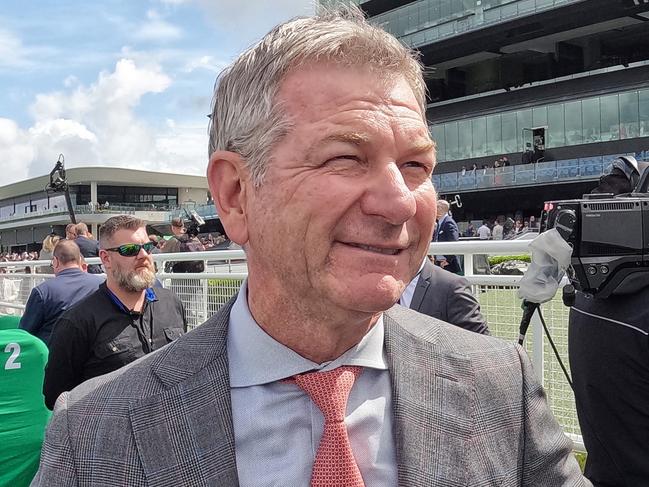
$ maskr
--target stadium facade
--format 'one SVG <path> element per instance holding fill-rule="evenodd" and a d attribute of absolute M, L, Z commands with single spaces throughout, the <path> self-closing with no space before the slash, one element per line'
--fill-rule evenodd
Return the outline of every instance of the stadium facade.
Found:
<path fill-rule="evenodd" d="M 89 225 L 94 236 L 99 236 L 101 224 L 112 215 L 128 213 L 141 218 L 151 224 L 168 222 L 172 215 L 178 214 L 178 208 L 204 205 L 208 200 L 208 185 L 205 177 L 119 168 L 101 167 L 80 167 L 67 169 L 66 176 L 76 219 Z M 62 193 L 53 193 L 45 190 L 50 180 L 48 175 L 37 177 L 0 187 L 0 251 L 26 251 L 39 250 L 43 240 L 52 230 L 63 237 L 65 226 L 70 220 L 65 197 Z"/>
<path fill-rule="evenodd" d="M 441 195 L 452 199 L 459 194 L 464 206 L 452 209 L 458 220 L 481 219 L 518 210 L 526 215 L 539 215 L 544 200 L 579 197 L 592 188 L 612 158 L 627 153 L 646 160 L 649 145 L 649 0 L 362 0 L 357 2 L 371 20 L 420 52 L 426 71 L 429 100 L 427 115 L 431 133 L 438 146 L 438 164 L 433 180 Z M 505 167 L 498 167 L 504 156 L 509 162 Z"/>

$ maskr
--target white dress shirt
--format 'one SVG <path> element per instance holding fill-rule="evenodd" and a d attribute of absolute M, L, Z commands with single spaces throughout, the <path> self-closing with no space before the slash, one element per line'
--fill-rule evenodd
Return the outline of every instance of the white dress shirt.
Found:
<path fill-rule="evenodd" d="M 478 228 L 478 235 L 480 239 L 489 239 L 491 236 L 491 231 L 487 225 L 485 224 L 484 224 Z"/>
<path fill-rule="evenodd" d="M 319 409 L 297 385 L 281 381 L 296 374 L 318 370 L 327 371 L 343 365 L 363 366 L 363 371 L 356 381 L 349 397 L 345 419 L 353 452 L 366 486 L 379 487 L 395 486 L 397 482 L 396 454 L 392 429 L 391 383 L 384 350 L 384 328 L 382 317 L 357 345 L 332 362 L 317 364 L 303 357 L 275 340 L 261 329 L 254 320 L 247 304 L 247 287 L 244 281 L 231 312 L 227 341 L 236 458 L 239 481 L 242 487 L 265 486 L 308 486 L 315 457 L 324 426 L 324 419 Z"/>
<path fill-rule="evenodd" d="M 422 262 L 418 271 L 414 278 L 412 279 L 400 297 L 399 304 L 407 308 L 410 308 L 413 296 L 422 270 L 425 264 L 425 260 Z M 425 257 L 426 260 L 428 257 Z"/>

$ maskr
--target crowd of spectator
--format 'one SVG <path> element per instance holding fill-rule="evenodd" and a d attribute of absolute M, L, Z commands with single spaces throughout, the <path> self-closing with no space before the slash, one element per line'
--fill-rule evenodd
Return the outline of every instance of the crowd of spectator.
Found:
<path fill-rule="evenodd" d="M 474 173 L 480 169 L 484 172 L 488 169 L 495 168 L 500 168 L 510 166 L 510 162 L 507 156 L 503 156 L 494 161 L 493 166 L 491 166 L 488 164 L 483 164 L 481 168 L 479 168 L 475 162 L 468 170 L 466 166 L 462 166 L 461 171 L 461 175 L 464 176 L 468 172 Z"/>
<path fill-rule="evenodd" d="M 483 240 L 489 239 L 496 240 L 503 240 L 512 239 L 519 235 L 531 231 L 538 231 L 539 227 L 539 223 L 535 216 L 524 217 L 522 213 L 517 212 L 515 215 L 500 215 L 489 218 L 483 220 L 481 225 L 476 230 L 476 226 L 471 222 L 465 223 L 466 227 L 462 234 L 463 237 L 477 237 Z"/>
<path fill-rule="evenodd" d="M 0 262 L 17 262 L 47 260 L 51 260 L 53 250 L 57 242 L 62 238 L 54 233 L 51 233 L 43 239 L 41 251 L 12 251 L 0 252 Z M 88 247 L 92 248 L 96 247 L 95 242 L 97 242 L 89 231 L 86 224 L 81 223 L 76 225 L 70 224 L 66 230 L 66 238 L 75 241 L 83 247 Z M 224 235 L 217 232 L 214 234 L 210 233 L 198 235 L 198 238 L 206 250 L 220 250 L 230 243 L 229 239 Z M 155 243 L 158 250 L 161 250 L 167 241 L 163 237 L 156 235 L 150 235 L 149 239 Z M 88 251 L 84 248 L 81 253 L 85 257 L 95 257 L 98 255 L 84 255 L 87 253 L 94 253 L 93 250 Z M 45 272 L 41 268 L 38 272 Z M 80 227 L 78 232 L 76 227 Z M 159 253 L 155 251 L 152 253 Z"/>
<path fill-rule="evenodd" d="M 0 253 L 0 262 L 13 262 L 28 261 L 39 260 L 39 252 L 35 251 L 28 252 L 24 251 L 25 252 L 4 252 Z"/>

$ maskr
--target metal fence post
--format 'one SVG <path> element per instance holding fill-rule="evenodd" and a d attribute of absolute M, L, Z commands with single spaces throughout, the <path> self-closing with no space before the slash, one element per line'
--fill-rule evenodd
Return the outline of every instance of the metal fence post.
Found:
<path fill-rule="evenodd" d="M 203 295 L 202 304 L 203 311 L 202 309 L 203 314 L 201 322 L 199 324 L 206 321 L 209 317 L 208 312 L 209 279 L 201 279 L 203 285 L 202 288 Z"/>
<path fill-rule="evenodd" d="M 473 276 L 474 274 L 474 264 L 473 260 L 474 254 L 465 254 L 463 255 L 464 265 L 464 275 L 467 276 Z"/>

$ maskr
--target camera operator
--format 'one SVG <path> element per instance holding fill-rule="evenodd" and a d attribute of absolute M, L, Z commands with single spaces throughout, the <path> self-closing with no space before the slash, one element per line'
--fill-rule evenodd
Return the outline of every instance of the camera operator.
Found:
<path fill-rule="evenodd" d="M 649 306 L 649 278 L 645 278 L 633 292 L 625 294 L 613 294 L 605 300 L 578 292 L 569 317 L 569 355 L 579 422 L 588 455 L 584 474 L 597 487 L 638 487 L 649 486 Z M 620 194 L 632 191 L 638 174 L 632 174 L 633 162 L 616 159 L 601 180 L 600 185 L 591 192 Z M 641 229 L 619 229 L 624 232 L 638 231 Z M 639 170 L 645 169 L 640 164 L 635 166 Z"/>
<path fill-rule="evenodd" d="M 163 253 L 176 253 L 202 251 L 205 250 L 198 237 L 198 226 L 192 222 L 190 226 L 189 230 L 186 229 L 182 218 L 178 217 L 172 219 L 171 224 L 171 228 L 173 235 L 165 244 L 162 250 Z M 167 262 L 166 272 L 183 273 L 196 273 L 204 271 L 204 261 L 180 261 L 178 262 Z"/>
<path fill-rule="evenodd" d="M 207 315 L 205 303 L 206 298 L 202 283 L 197 279 L 174 278 L 171 282 L 170 289 L 174 291 L 185 305 L 188 323 L 193 326 L 200 324 L 207 319 Z M 171 228 L 174 235 L 166 242 L 162 250 L 163 253 L 178 253 L 204 251 L 204 247 L 198 238 L 199 223 L 193 219 L 186 229 L 182 218 L 178 217 L 171 220 Z M 173 273 L 202 273 L 205 269 L 204 261 L 200 260 L 169 262 L 165 263 L 165 271 Z"/>

